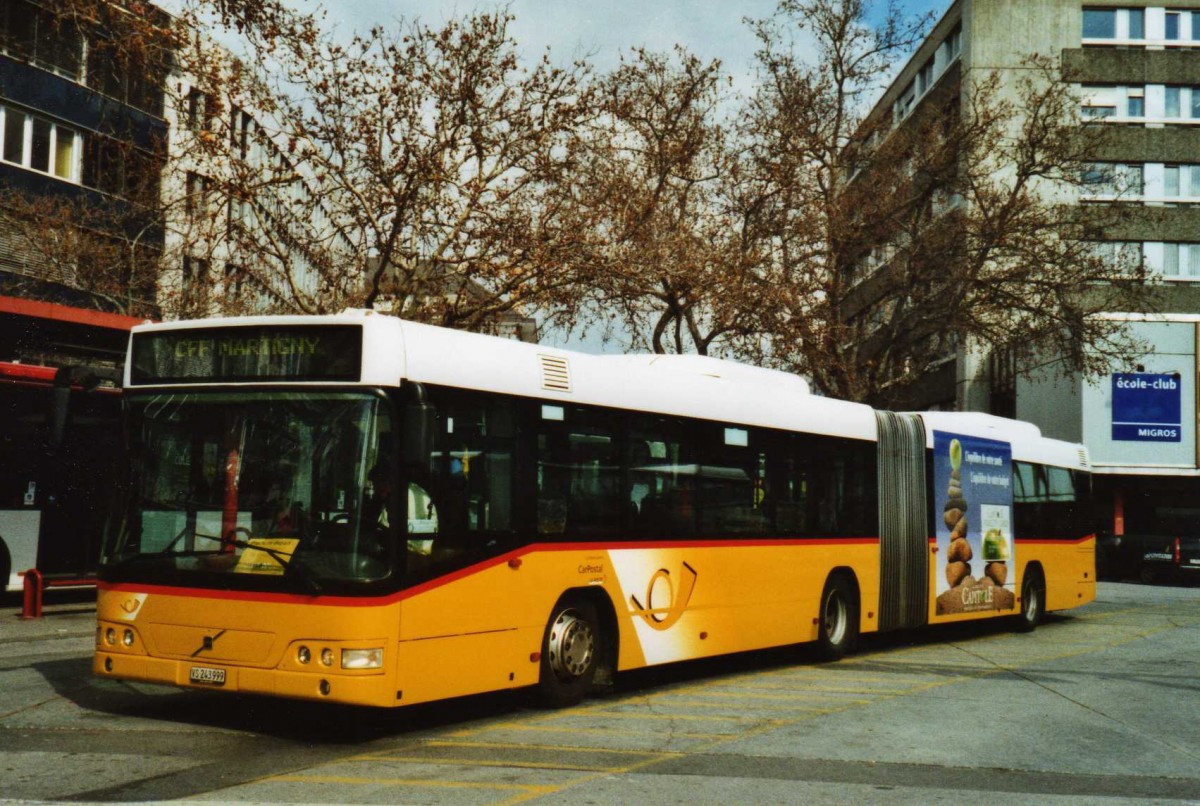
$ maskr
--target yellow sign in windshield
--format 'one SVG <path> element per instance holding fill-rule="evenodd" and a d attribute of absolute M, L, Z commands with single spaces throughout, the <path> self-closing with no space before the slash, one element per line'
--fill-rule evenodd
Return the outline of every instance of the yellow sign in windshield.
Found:
<path fill-rule="evenodd" d="M 240 556 L 237 565 L 232 570 L 236 573 L 246 573 L 272 575 L 282 575 L 295 550 L 299 540 L 295 538 L 254 538 L 248 541 L 249 545 Z"/>

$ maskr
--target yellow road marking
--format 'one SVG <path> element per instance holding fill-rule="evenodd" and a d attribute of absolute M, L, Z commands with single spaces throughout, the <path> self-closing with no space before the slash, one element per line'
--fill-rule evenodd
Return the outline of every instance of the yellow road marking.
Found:
<path fill-rule="evenodd" d="M 406 756 L 393 756 L 385 754 L 356 756 L 344 760 L 356 762 L 388 761 L 410 764 L 421 764 L 536 769 L 545 769 L 592 772 L 618 773 L 625 770 L 626 766 L 612 766 L 578 765 L 560 762 L 541 762 L 507 761 L 465 758 Z"/>
<path fill-rule="evenodd" d="M 589 718 L 595 717 L 604 718 L 694 721 L 726 721 L 759 723 L 761 719 L 753 717 L 660 713 L 641 713 L 630 711 L 622 711 L 604 710 L 602 711 L 592 711 L 585 715 Z M 566 715 L 562 718 L 577 718 L 577 715 Z M 548 717 L 545 721 L 557 719 L 554 717 Z"/>
<path fill-rule="evenodd" d="M 348 776 L 308 775 L 290 775 L 270 776 L 262 780 L 270 782 L 296 782 L 305 783 L 365 785 L 367 784 L 393 786 L 470 789 L 491 789 L 520 791 L 530 795 L 549 794 L 557 789 L 552 786 L 481 782 L 471 782 L 423 779 L 379 778 Z"/>

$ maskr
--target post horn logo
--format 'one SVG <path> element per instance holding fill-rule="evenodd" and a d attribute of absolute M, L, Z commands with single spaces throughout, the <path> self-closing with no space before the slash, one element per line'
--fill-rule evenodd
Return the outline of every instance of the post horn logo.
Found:
<path fill-rule="evenodd" d="M 679 620 L 688 606 L 698 575 L 692 567 L 684 561 L 678 576 L 679 583 L 677 589 L 669 570 L 661 568 L 653 574 L 649 580 L 645 596 L 646 602 L 645 606 L 634 596 L 630 595 L 630 600 L 637 615 L 641 616 L 649 626 L 657 630 L 667 630 Z M 665 603 L 656 606 L 656 600 Z"/>

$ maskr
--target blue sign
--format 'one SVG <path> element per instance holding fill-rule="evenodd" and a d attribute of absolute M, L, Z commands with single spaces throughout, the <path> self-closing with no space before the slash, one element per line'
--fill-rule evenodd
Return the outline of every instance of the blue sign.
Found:
<path fill-rule="evenodd" d="M 1113 373 L 1112 378 L 1112 440 L 1118 441 L 1181 442 L 1182 427 L 1181 380 L 1178 375 L 1131 373 Z"/>

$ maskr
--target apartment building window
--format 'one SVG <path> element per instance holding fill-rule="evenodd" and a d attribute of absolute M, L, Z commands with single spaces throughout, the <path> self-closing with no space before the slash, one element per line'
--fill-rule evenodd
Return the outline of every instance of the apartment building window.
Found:
<path fill-rule="evenodd" d="M 183 260 L 181 284 L 181 304 L 186 308 L 191 308 L 203 302 L 207 295 L 207 284 L 209 280 L 209 261 L 191 256 L 185 256 Z"/>
<path fill-rule="evenodd" d="M 1117 116 L 1119 107 L 1127 105 L 1129 94 L 1127 88 L 1108 86 L 1093 86 L 1085 85 L 1081 87 L 1082 99 L 1081 114 L 1086 119 L 1094 119 L 1111 118 Z"/>
<path fill-rule="evenodd" d="M 1126 114 L 1130 118 L 1145 118 L 1145 93 L 1143 88 L 1128 88 L 1126 98 L 1127 103 Z"/>
<path fill-rule="evenodd" d="M 1164 116 L 1168 118 L 1178 118 L 1182 117 L 1181 94 L 1181 87 L 1175 86 L 1165 87 L 1164 98 Z"/>
<path fill-rule="evenodd" d="M 0 49 L 18 59 L 77 81 L 80 77 L 83 58 L 83 37 L 70 19 L 62 18 L 25 0 L 8 0 L 0 5 Z"/>
<path fill-rule="evenodd" d="M 1125 10 L 1127 16 L 1128 36 L 1130 40 L 1145 40 L 1145 13 L 1144 9 L 1138 8 Z"/>
<path fill-rule="evenodd" d="M 81 136 L 71 128 L 10 108 L 0 108 L 4 121 L 0 131 L 3 137 L 0 153 L 5 161 L 73 182 L 78 181 L 78 158 L 81 148 Z"/>
<path fill-rule="evenodd" d="M 1143 266 L 1145 262 L 1143 251 L 1143 246 L 1141 242 L 1114 241 L 1105 241 L 1092 244 L 1092 254 L 1110 265 L 1126 268 L 1132 272 Z"/>
<path fill-rule="evenodd" d="M 1146 244 L 1152 270 L 1156 269 L 1161 276 L 1167 279 L 1184 280 L 1200 280 L 1200 243 L 1165 242 Z"/>
<path fill-rule="evenodd" d="M 1164 38 L 1168 41 L 1177 41 L 1180 39 L 1181 21 L 1181 15 L 1177 12 L 1167 12 L 1165 16 Z"/>
<path fill-rule="evenodd" d="M 1094 163 L 1083 166 L 1080 178 L 1084 195 L 1088 197 L 1107 197 L 1141 198 L 1144 193 L 1144 171 L 1142 165 L 1134 164 Z"/>
<path fill-rule="evenodd" d="M 227 295 L 234 299 L 238 299 L 242 296 L 245 273 L 243 268 L 235 264 L 227 263 L 224 269 L 224 290 Z"/>
<path fill-rule="evenodd" d="M 1083 39 L 1116 39 L 1116 9 L 1105 9 L 1083 8 Z"/>
<path fill-rule="evenodd" d="M 211 186 L 211 179 L 199 173 L 188 171 L 185 177 L 185 187 L 184 210 L 189 219 L 203 214 L 207 211 Z"/>
<path fill-rule="evenodd" d="M 186 126 L 193 131 L 208 130 L 212 129 L 213 106 L 211 96 L 196 88 L 191 88 L 186 97 Z"/>

